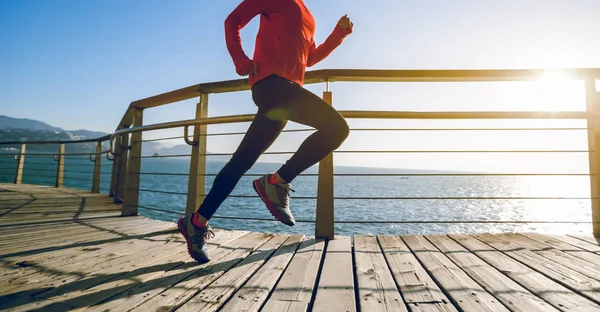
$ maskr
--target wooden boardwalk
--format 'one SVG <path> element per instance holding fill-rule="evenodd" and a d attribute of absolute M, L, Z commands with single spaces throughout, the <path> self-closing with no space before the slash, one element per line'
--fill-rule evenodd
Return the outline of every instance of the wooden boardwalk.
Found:
<path fill-rule="evenodd" d="M 69 189 L 24 185 L 0 184 L 0 311 L 61 311 L 80 310 L 103 311 L 445 311 L 600 311 L 600 244 L 591 236 L 544 235 L 507 233 L 503 234 L 407 236 L 366 236 L 340 237 L 328 242 L 300 235 L 266 234 L 237 230 L 216 230 L 216 237 L 209 243 L 213 261 L 200 266 L 188 257 L 184 241 L 173 223 L 155 221 L 142 217 L 120 217 L 120 208 L 104 195 Z"/>

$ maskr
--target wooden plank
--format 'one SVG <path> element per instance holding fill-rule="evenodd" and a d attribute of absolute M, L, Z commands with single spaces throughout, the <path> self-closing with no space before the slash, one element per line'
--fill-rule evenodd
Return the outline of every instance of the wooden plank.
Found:
<path fill-rule="evenodd" d="M 145 289 L 149 290 L 161 283 L 161 277 L 156 278 L 174 266 L 179 267 L 184 263 L 177 259 L 184 259 L 190 263 L 195 264 L 185 250 L 185 243 L 169 243 L 159 247 L 144 250 L 142 254 L 136 254 L 121 258 L 116 262 L 111 260 L 97 268 L 100 270 L 91 270 L 94 274 L 32 297 L 20 303 L 19 310 L 25 311 L 33 307 L 38 308 L 42 307 L 46 310 L 62 310 L 93 305 L 125 291 L 130 295 L 135 294 L 135 290 Z M 231 231 L 215 237 L 209 245 L 209 251 L 213 249 L 246 233 L 242 231 Z M 187 270 L 195 269 L 195 265 L 186 265 Z M 66 305 L 72 307 L 67 309 Z M 144 286 L 148 288 L 138 288 Z M 154 281 L 149 282 L 150 278 Z"/>
<path fill-rule="evenodd" d="M 512 311 L 530 312 L 535 311 L 560 311 L 527 290 L 479 258 L 451 239 L 446 236 L 438 235 L 427 235 L 426 238 L 472 278 L 485 289 L 493 295 L 509 309 Z"/>
<path fill-rule="evenodd" d="M 91 246 L 87 246 L 83 244 L 78 247 L 61 249 L 48 252 L 35 253 L 30 255 L 9 257 L 0 260 L 2 267 L 8 270 L 13 269 L 18 269 L 21 274 L 28 274 L 29 271 L 35 272 L 41 267 L 45 267 L 60 266 L 63 270 L 66 263 L 83 261 L 92 256 L 101 256 L 104 251 L 113 248 L 126 248 L 123 250 L 118 250 L 108 253 L 112 256 L 116 256 L 125 252 L 129 252 L 135 249 L 141 243 L 161 241 L 166 237 L 160 234 L 165 234 L 172 236 L 173 232 L 167 231 L 160 231 L 146 237 L 132 237 L 128 239 L 118 240 L 113 242 L 109 241 Z M 12 278 L 11 274 L 6 274 L 0 277 L 0 281 L 9 275 Z M 81 264 L 87 264 L 87 262 Z"/>
<path fill-rule="evenodd" d="M 564 235 L 547 235 L 550 237 L 564 242 L 580 248 L 596 254 L 600 254 L 600 246 L 593 244 L 587 242 L 570 236 Z"/>
<path fill-rule="evenodd" d="M 170 231 L 168 227 L 165 226 L 154 229 L 158 232 L 147 233 L 147 235 L 132 237 L 126 239 L 114 241 L 107 241 L 100 244 L 95 244 L 95 246 L 89 246 L 83 245 L 73 248 L 66 248 L 47 252 L 35 253 L 31 255 L 23 256 L 7 257 L 1 260 L 5 267 L 14 266 L 18 267 L 23 266 L 22 264 L 38 266 L 41 265 L 48 266 L 61 261 L 81 261 L 85 259 L 80 257 L 87 257 L 91 254 L 97 254 L 101 251 L 114 246 L 120 246 L 127 249 L 123 250 L 129 252 L 133 247 L 137 247 L 139 244 L 147 242 L 162 241 L 166 234 L 171 236 L 176 232 Z M 120 254 L 122 251 L 116 253 Z"/>
<path fill-rule="evenodd" d="M 600 255 L 589 252 L 577 247 L 556 239 L 547 236 L 542 234 L 530 233 L 523 233 L 523 235 L 529 238 L 537 241 L 561 251 L 570 255 L 580 258 L 592 263 L 600 263 Z"/>
<path fill-rule="evenodd" d="M 354 249 L 356 265 L 356 274 L 360 309 L 363 311 L 408 311 L 398 290 L 392 275 L 380 248 L 376 238 L 371 236 L 354 236 Z"/>
<path fill-rule="evenodd" d="M 312 296 L 325 243 L 325 240 L 312 238 L 304 241 L 300 246 L 271 295 L 265 304 L 261 311 L 274 311 L 278 312 L 283 311 L 307 311 Z"/>
<path fill-rule="evenodd" d="M 421 265 L 399 236 L 378 236 L 378 240 L 393 276 L 406 302 L 412 311 L 421 311 L 425 312 L 434 311 L 457 311 L 443 292 L 439 288 Z"/>
<path fill-rule="evenodd" d="M 423 237 L 411 236 L 403 236 L 403 240 L 419 260 L 423 266 L 440 286 L 450 297 L 454 304 L 464 311 L 508 311 L 508 309 L 472 279 Z"/>
<path fill-rule="evenodd" d="M 600 238 L 597 238 L 593 236 L 581 235 L 567 235 L 581 240 L 582 240 L 597 246 L 600 246 Z"/>
<path fill-rule="evenodd" d="M 96 302 L 92 293 L 97 293 L 98 297 L 108 296 L 138 281 L 138 276 L 168 265 L 166 259 L 175 255 L 182 256 L 185 249 L 185 244 L 168 244 L 159 250 L 142 251 L 146 254 L 138 256 L 133 262 L 141 266 L 135 267 L 125 263 L 119 266 L 113 266 L 96 274 L 88 274 L 84 273 L 77 277 L 67 276 L 68 282 L 54 285 L 52 281 L 34 284 L 35 287 L 29 287 L 4 297 L 8 299 L 6 305 L 13 311 L 29 311 L 33 309 L 40 311 L 63 311 L 76 309 L 82 306 L 88 306 Z M 85 305 L 81 300 L 88 301 Z"/>
<path fill-rule="evenodd" d="M 129 234 L 122 233 L 117 230 L 102 230 L 92 227 L 83 227 L 62 231 L 51 232 L 43 234 L 38 237 L 33 236 L 29 236 L 21 238 L 15 238 L 11 241 L 7 241 L 1 244 L 0 245 L 0 253 L 4 253 L 5 250 L 9 250 L 13 252 L 16 250 L 26 250 L 34 248 L 41 245 L 47 246 L 57 241 L 64 239 L 70 240 L 74 237 L 91 240 L 96 240 L 99 235 L 109 233 L 115 234 L 123 236 L 127 236 Z M 147 226 L 143 224 L 139 224 L 128 227 L 128 229 L 141 230 L 147 230 Z"/>
<path fill-rule="evenodd" d="M 489 234 L 479 234 L 474 236 L 487 244 L 503 252 L 514 259 L 537 271 L 577 293 L 584 296 L 597 303 L 600 303 L 600 292 L 596 291 L 600 288 L 600 282 L 559 264 L 522 247 L 514 242 L 502 237 Z"/>
<path fill-rule="evenodd" d="M 22 220 L 20 218 L 17 220 L 6 220 L 0 217 L 0 227 L 10 227 L 18 225 L 23 225 L 42 224 L 58 222 L 71 221 L 89 219 L 95 219 L 109 217 L 115 217 L 120 216 L 120 212 L 116 211 L 114 212 L 92 213 L 84 213 L 76 217 L 72 214 L 61 214 L 50 217 L 46 216 L 36 216 Z"/>
<path fill-rule="evenodd" d="M 259 269 L 262 265 L 283 243 L 289 236 L 287 235 L 277 235 L 259 248 L 253 253 L 229 270 L 214 282 L 205 288 L 176 310 L 181 312 L 190 311 L 200 311 L 213 312 L 220 308 L 227 299 L 247 280 Z"/>
<path fill-rule="evenodd" d="M 171 287 L 176 281 L 181 280 L 197 271 L 201 268 L 196 261 L 190 257 L 182 264 L 170 270 L 166 270 L 152 279 L 145 283 L 140 284 L 114 296 L 108 300 L 96 305 L 89 309 L 89 311 L 125 311 L 134 308 L 158 294 L 167 287 Z M 213 239 L 209 246 L 209 251 L 213 252 L 211 262 L 201 267 L 209 267 L 221 262 L 222 256 L 231 253 L 231 250 L 222 250 L 217 248 L 237 239 L 242 236 L 248 234 L 248 232 L 236 231 L 227 236 L 219 235 L 221 239 Z"/>
<path fill-rule="evenodd" d="M 292 258 L 297 248 L 304 239 L 304 235 L 292 235 L 286 241 L 264 265 L 250 279 L 246 284 L 237 291 L 234 295 L 223 307 L 220 311 L 227 312 L 236 312 L 241 311 L 250 312 L 254 312 L 258 311 L 265 301 Z"/>
<path fill-rule="evenodd" d="M 333 240 L 328 241 L 325 257 L 312 311 L 344 311 L 349 312 L 356 311 L 356 301 L 354 285 L 353 266 L 351 239 L 352 238 L 348 236 L 338 236 Z"/>
<path fill-rule="evenodd" d="M 530 250 L 537 254 L 580 273 L 600 281 L 600 262 L 594 263 L 589 262 L 550 247 L 546 245 L 518 234 L 506 233 L 499 236 Z"/>
<path fill-rule="evenodd" d="M 0 228 L 0 238 L 15 236 L 19 237 L 20 236 L 34 235 L 38 231 L 41 233 L 48 233 L 63 230 L 85 227 L 100 227 L 107 230 L 115 230 L 119 227 L 136 224 L 147 224 L 149 228 L 156 226 L 162 223 L 167 223 L 173 226 L 177 226 L 174 223 L 152 220 L 139 216 L 137 217 L 128 217 L 126 218 L 118 216 L 111 218 L 107 218 L 83 220 L 79 220 L 76 222 L 71 222 L 67 221 L 63 222 L 55 222 L 36 225 L 22 225 L 3 228 Z"/>
<path fill-rule="evenodd" d="M 15 226 L 7 228 L 2 228 L 0 231 L 0 239 L 11 239 L 17 237 L 25 237 L 37 234 L 35 233 L 44 234 L 64 230 L 76 229 L 88 226 L 95 226 L 91 221 L 98 221 L 96 220 L 91 220 L 89 221 L 71 222 L 67 222 L 59 223 L 61 222 L 37 225 L 31 225 Z M 118 225 L 130 223 L 139 222 L 142 217 L 136 218 L 126 218 L 116 217 L 114 218 L 109 218 L 103 219 L 107 222 L 102 224 L 110 225 L 114 224 Z"/>
<path fill-rule="evenodd" d="M 134 261 L 142 258 L 152 253 L 154 248 L 163 248 L 165 244 L 172 242 L 183 243 L 180 241 L 175 240 L 172 234 L 168 234 L 162 236 L 156 237 L 160 240 L 152 241 L 125 241 L 120 244 L 116 243 L 112 244 L 107 244 L 104 248 L 93 250 L 87 252 L 83 251 L 65 258 L 58 258 L 56 261 L 48 263 L 24 262 L 18 262 L 18 265 L 7 268 L 7 273 L 1 276 L 2 282 L 5 286 L 1 292 L 13 293 L 17 290 L 21 292 L 25 290 L 49 287 L 58 287 L 81 279 L 87 274 L 99 271 L 111 265 L 115 266 L 130 261 Z"/>
<path fill-rule="evenodd" d="M 180 306 L 207 286 L 225 273 L 229 269 L 242 260 L 259 247 L 271 239 L 273 235 L 257 233 L 249 233 L 211 252 L 211 262 L 202 265 L 186 266 L 179 267 L 175 270 L 168 271 L 166 276 L 157 281 L 153 281 L 146 290 L 156 289 L 159 291 L 153 292 L 142 302 L 136 302 L 135 307 L 130 311 L 151 311 L 149 310 L 171 311 Z M 144 293 L 136 290 L 136 294 L 142 294 Z M 130 296 L 133 294 L 126 294 Z"/>
<path fill-rule="evenodd" d="M 498 270 L 534 294 L 538 296 L 557 308 L 564 311 L 600 311 L 600 306 L 585 298 L 576 294 L 563 286 L 524 265 L 503 253 L 468 235 L 454 235 L 448 235 L 461 245 Z"/>
<path fill-rule="evenodd" d="M 107 234 L 116 235 L 122 237 L 134 236 L 137 234 L 148 233 L 152 228 L 145 224 L 131 224 L 124 228 L 108 229 L 104 229 L 100 227 L 92 226 L 85 226 L 64 231 L 50 232 L 38 238 L 29 236 L 22 239 L 15 239 L 10 242 L 6 242 L 7 245 L 0 245 L 0 252 L 4 254 L 36 249 L 41 246 L 45 247 L 52 246 L 65 242 L 97 241 L 101 238 L 113 237 Z"/>
<path fill-rule="evenodd" d="M 84 284 L 88 288 L 111 278 L 116 274 L 114 271 L 106 272 L 106 270 L 113 270 L 129 266 L 133 267 L 138 263 L 142 263 L 150 261 L 163 251 L 174 248 L 179 245 L 183 244 L 183 240 L 175 241 L 167 238 L 167 243 L 160 241 L 152 242 L 145 244 L 141 242 L 146 248 L 141 249 L 134 253 L 123 254 L 107 259 L 95 259 L 81 263 L 75 263 L 69 266 L 67 265 L 63 268 L 54 269 L 42 266 L 36 274 L 19 277 L 15 277 L 10 279 L 6 287 L 0 290 L 0 294 L 17 294 L 17 298 L 26 295 L 39 293 L 39 290 L 46 290 L 54 288 L 53 291 L 45 293 L 45 297 L 57 292 L 63 292 L 67 289 L 79 287 Z M 94 277 L 85 278 L 88 273 L 95 273 L 98 272 Z M 103 277 L 101 273 L 107 273 Z M 69 284 L 76 281 L 76 284 Z"/>

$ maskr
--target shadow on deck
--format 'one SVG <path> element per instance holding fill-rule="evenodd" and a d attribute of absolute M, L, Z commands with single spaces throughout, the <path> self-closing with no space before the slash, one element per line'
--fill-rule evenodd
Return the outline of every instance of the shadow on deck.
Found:
<path fill-rule="evenodd" d="M 241 230 L 215 230 L 216 237 L 209 242 L 212 261 L 201 265 L 194 262 L 187 254 L 185 242 L 173 223 L 151 220 L 144 217 L 120 217 L 120 206 L 104 195 L 71 189 L 8 184 L 0 185 L 0 310 L 23 311 L 56 311 L 79 310 L 106 311 L 308 311 L 600 311 L 600 246 L 594 237 L 525 233 L 433 235 L 417 236 L 364 236 L 342 237 L 327 241 L 296 235 L 255 233 Z"/>

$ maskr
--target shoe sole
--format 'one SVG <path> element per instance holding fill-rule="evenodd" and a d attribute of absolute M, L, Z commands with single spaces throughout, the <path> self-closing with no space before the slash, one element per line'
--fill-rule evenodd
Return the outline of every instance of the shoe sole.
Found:
<path fill-rule="evenodd" d="M 186 241 L 188 254 L 195 260 L 200 263 L 205 263 L 211 260 L 209 259 L 198 259 L 192 255 L 191 248 L 191 242 L 189 238 L 189 235 L 183 224 L 184 218 L 180 218 L 178 221 L 178 229 L 179 231 L 183 236 Z"/>
<path fill-rule="evenodd" d="M 253 187 L 255 191 L 259 196 L 261 199 L 265 204 L 268 210 L 275 219 L 289 226 L 293 226 L 296 224 L 294 223 L 288 222 L 282 218 L 279 214 L 279 211 L 272 205 L 268 199 L 267 195 L 263 192 L 258 183 L 258 180 L 254 180 L 253 183 Z"/>

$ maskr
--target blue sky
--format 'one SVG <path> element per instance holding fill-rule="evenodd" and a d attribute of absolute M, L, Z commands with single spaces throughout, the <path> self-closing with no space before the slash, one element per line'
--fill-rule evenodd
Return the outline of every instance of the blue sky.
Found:
<path fill-rule="evenodd" d="M 5 0 L 0 2 L 0 115 L 37 119 L 67 129 L 85 129 L 112 132 L 129 103 L 138 99 L 198 83 L 238 78 L 224 43 L 223 21 L 240 0 L 199 1 L 115 0 L 92 1 L 60 0 Z M 596 0 L 506 0 L 502 1 L 442 0 L 407 1 L 403 0 L 354 1 L 346 0 L 304 0 L 317 21 L 316 42 L 323 42 L 341 15 L 348 14 L 355 23 L 354 33 L 328 58 L 311 69 L 340 68 L 392 69 L 455 69 L 595 67 L 600 67 L 600 2 Z M 340 109 L 425 110 L 582 109 L 582 102 L 564 95 L 580 92 L 577 86 L 541 100 L 534 98 L 541 94 L 516 84 L 381 84 L 333 83 L 334 105 Z M 210 96 L 210 115 L 251 113 L 255 110 L 248 92 Z M 181 103 L 147 111 L 144 122 L 151 123 L 193 118 L 194 100 Z M 256 19 L 241 32 L 246 53 L 251 56 L 258 24 Z M 225 151 L 235 148 L 236 138 L 216 144 Z M 359 137 L 347 141 L 349 149 L 369 139 Z M 306 87 L 317 94 L 324 90 L 323 84 Z M 422 143 L 422 133 L 405 139 Z M 243 130 L 247 125 L 234 126 Z M 380 143 L 389 139 L 376 139 Z"/>

